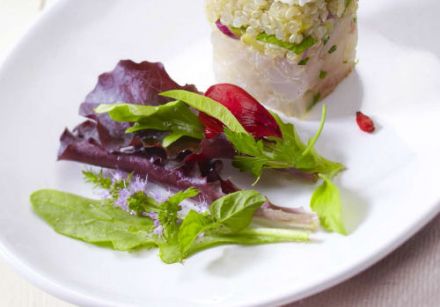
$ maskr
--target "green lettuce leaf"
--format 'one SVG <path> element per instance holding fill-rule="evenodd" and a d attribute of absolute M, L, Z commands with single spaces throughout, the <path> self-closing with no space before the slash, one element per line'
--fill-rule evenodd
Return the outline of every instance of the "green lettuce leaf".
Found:
<path fill-rule="evenodd" d="M 163 262 L 168 264 L 181 262 L 186 258 L 199 251 L 223 244 L 262 244 L 282 242 L 303 242 L 308 240 L 308 232 L 292 230 L 268 228 L 254 228 L 250 226 L 255 211 L 265 202 L 265 198 L 256 191 L 242 191 L 231 194 L 217 200 L 207 212 L 199 213 L 191 210 L 181 222 L 179 216 L 180 204 L 183 200 L 196 196 L 198 191 L 194 189 L 189 189 L 171 196 L 166 202 L 160 204 L 149 201 L 141 204 L 144 199 L 135 195 L 136 206 L 140 206 L 143 210 L 158 213 L 160 222 L 163 228 L 162 236 L 154 233 L 155 227 L 153 222 L 150 218 L 143 216 L 133 216 L 122 210 L 112 206 L 111 202 L 94 200 L 55 190 L 42 190 L 35 192 L 31 195 L 31 202 L 34 211 L 59 233 L 70 237 L 101 246 L 109 247 L 116 250 L 125 251 L 141 248 L 159 247 L 159 254 Z"/>
<path fill-rule="evenodd" d="M 240 123 L 236 118 L 226 107 L 219 103 L 208 97 L 191 92 L 183 90 L 172 90 L 161 93 L 160 95 L 165 97 L 172 98 L 185 103 L 197 110 L 213 117 L 217 119 L 223 123 L 227 127 L 231 130 L 238 133 L 247 133 L 246 131 Z"/>
<path fill-rule="evenodd" d="M 157 106 L 149 106 L 124 103 L 112 104 L 101 104 L 95 110 L 96 113 L 108 113 L 111 119 L 118 122 L 126 122 L 135 123 L 133 126 L 127 129 L 126 133 L 132 133 L 143 130 L 149 130 L 170 131 L 163 141 L 163 146 L 167 147 L 181 138 L 185 136 L 197 139 L 203 139 L 203 127 L 196 114 L 191 111 L 185 103 L 178 101 L 174 101 L 163 105 Z"/>
<path fill-rule="evenodd" d="M 151 235 L 153 228 L 153 224 L 151 220 L 130 215 L 118 208 L 116 208 L 104 201 L 93 200 L 68 193 L 61 192 L 53 190 L 41 190 L 34 192 L 31 196 L 31 202 L 34 212 L 43 219 L 59 233 L 64 235 L 90 243 L 102 246 L 107 246 L 116 250 L 127 251 L 142 247 L 147 248 L 155 247 L 157 245 Z"/>
<path fill-rule="evenodd" d="M 319 175 L 323 179 L 323 183 L 315 190 L 311 199 L 311 203 L 310 205 L 313 211 L 318 214 L 320 221 L 321 225 L 328 231 L 332 232 L 333 231 L 342 234 L 348 234 L 344 226 L 342 219 L 342 204 L 339 189 L 328 177 L 324 175 Z"/>

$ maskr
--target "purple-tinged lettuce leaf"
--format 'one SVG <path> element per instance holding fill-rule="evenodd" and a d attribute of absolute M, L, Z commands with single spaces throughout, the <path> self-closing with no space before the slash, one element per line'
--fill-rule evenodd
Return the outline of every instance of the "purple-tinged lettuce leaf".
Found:
<path fill-rule="evenodd" d="M 196 86 L 192 85 L 181 86 L 172 80 L 161 63 L 154 63 L 145 61 L 140 63 L 136 63 L 130 60 L 122 60 L 117 65 L 113 71 L 99 75 L 97 86 L 92 92 L 88 94 L 85 100 L 80 107 L 80 115 L 84 116 L 97 121 L 101 125 L 98 131 L 100 139 L 102 145 L 114 147 L 116 143 L 126 145 L 130 142 L 130 135 L 125 134 L 125 130 L 130 126 L 126 123 L 119 123 L 112 120 L 105 114 L 101 114 L 97 115 L 93 110 L 100 104 L 111 104 L 121 102 L 145 105 L 160 105 L 170 101 L 171 99 L 157 95 L 161 92 L 174 89 L 184 89 L 190 91 L 197 92 Z"/>
<path fill-rule="evenodd" d="M 101 167 L 120 170 L 146 177 L 150 180 L 160 184 L 173 190 L 183 190 L 191 187 L 195 187 L 200 191 L 200 195 L 203 200 L 210 202 L 228 193 L 232 189 L 238 190 L 231 182 L 220 180 L 218 175 L 215 181 L 210 181 L 208 176 L 202 176 L 195 166 L 190 173 L 189 172 L 170 161 L 162 159 L 153 152 L 133 153 L 128 154 L 120 153 L 111 153 L 107 151 L 92 138 L 83 138 L 66 130 L 61 137 L 61 146 L 59 156 L 59 160 L 67 160 L 80 162 Z M 223 190 L 223 184 L 227 188 L 227 192 Z"/>
<path fill-rule="evenodd" d="M 161 105 L 171 99 L 157 95 L 161 92 L 174 89 L 183 89 L 196 92 L 196 88 L 191 85 L 180 86 L 169 77 L 162 64 L 158 63 L 143 62 L 138 64 L 128 60 L 120 61 L 113 71 L 100 76 L 96 87 L 88 96 L 80 108 L 80 114 L 90 119 L 78 126 L 71 132 L 66 130 L 61 137 L 61 145 L 58 156 L 59 160 L 69 160 L 138 174 L 174 190 L 182 190 L 191 187 L 195 187 L 200 190 L 202 198 L 208 201 L 212 201 L 232 191 L 239 190 L 229 181 L 222 180 L 219 175 L 222 165 L 221 161 L 211 161 L 218 153 L 223 157 L 230 148 L 223 148 L 225 142 L 219 142 L 218 146 L 211 148 L 217 150 L 208 153 L 205 158 L 198 157 L 197 162 L 185 162 L 185 158 L 199 152 L 207 151 L 206 146 L 202 146 L 200 150 L 198 144 L 182 141 L 166 149 L 160 146 L 160 141 L 164 134 L 156 131 L 142 131 L 138 133 L 126 134 L 127 124 L 114 122 L 105 114 L 96 114 L 93 109 L 100 104 L 108 104 L 123 102 L 146 105 Z"/>

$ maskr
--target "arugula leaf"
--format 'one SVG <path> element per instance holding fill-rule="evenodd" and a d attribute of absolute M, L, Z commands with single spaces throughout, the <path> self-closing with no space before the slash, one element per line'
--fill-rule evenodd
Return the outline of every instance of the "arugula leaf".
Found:
<path fill-rule="evenodd" d="M 317 213 L 319 217 L 321 225 L 328 231 L 332 231 L 337 232 L 341 234 L 348 234 L 344 226 L 342 219 L 342 204 L 339 189 L 332 182 L 328 177 L 324 175 L 319 175 L 323 179 L 323 183 L 315 191 L 312 196 L 310 205 L 313 211 Z"/>
<path fill-rule="evenodd" d="M 213 202 L 210 206 L 210 212 L 214 221 L 224 228 L 220 231 L 225 231 L 231 233 L 238 232 L 249 226 L 256 210 L 260 207 L 267 201 L 265 197 L 256 191 L 248 190 L 250 191 L 241 191 L 229 194 Z"/>
<path fill-rule="evenodd" d="M 31 196 L 31 201 L 34 212 L 42 218 L 58 232 L 64 235 L 90 243 L 102 246 L 108 246 L 116 250 L 127 251 L 142 247 L 150 248 L 157 245 L 151 235 L 153 228 L 153 222 L 149 219 L 136 217 L 130 215 L 118 208 L 116 208 L 104 201 L 93 200 L 67 193 L 51 190 L 41 190 L 34 192 Z"/>
<path fill-rule="evenodd" d="M 280 160 L 286 160 L 289 156 L 293 156 L 298 157 L 298 159 L 295 163 L 294 167 L 300 170 L 311 173 L 320 173 L 328 176 L 333 177 L 346 168 L 344 165 L 340 163 L 331 161 L 318 154 L 314 148 L 314 147 L 323 129 L 325 119 L 326 111 L 323 110 L 323 118 L 321 121 L 320 127 L 314 137 L 309 141 L 307 147 L 302 141 L 293 125 L 283 123 L 277 115 L 274 116 L 279 125 L 283 135 L 284 142 L 277 142 L 277 154 Z M 299 158 L 298 151 L 302 153 Z"/>
<path fill-rule="evenodd" d="M 261 156 L 260 157 L 240 156 L 236 156 L 233 161 L 232 164 L 233 166 L 243 172 L 248 172 L 254 176 L 256 178 L 253 184 L 254 186 L 259 181 L 261 177 L 263 172 L 263 168 L 267 166 L 266 165 L 268 161 L 265 157 Z"/>
<path fill-rule="evenodd" d="M 178 101 L 174 101 L 163 105 L 157 106 L 140 105 L 124 103 L 112 104 L 101 104 L 94 111 L 99 114 L 107 112 L 111 119 L 118 122 L 125 122 L 136 123 L 125 131 L 128 133 L 132 133 L 143 130 L 149 129 L 163 131 L 170 131 L 170 133 L 163 141 L 163 146 L 167 147 L 182 137 L 186 136 L 198 139 L 203 139 L 203 127 L 198 118 L 183 102 Z"/>
<path fill-rule="evenodd" d="M 283 41 L 278 39 L 275 35 L 270 35 L 265 33 L 261 33 L 257 35 L 256 40 L 260 41 L 281 47 L 289 50 L 295 53 L 296 54 L 300 54 L 311 47 L 316 43 L 316 40 L 312 37 L 310 36 L 305 38 L 302 42 L 298 44 L 286 42 Z"/>
<path fill-rule="evenodd" d="M 219 103 L 208 97 L 191 92 L 183 90 L 170 90 L 159 94 L 162 96 L 175 99 L 183 102 L 189 105 L 195 109 L 217 119 L 223 123 L 227 127 L 231 130 L 238 133 L 247 133 L 246 131 L 240 123 L 236 118 L 226 107 Z"/>
<path fill-rule="evenodd" d="M 282 133 L 282 138 L 271 137 L 266 140 L 256 140 L 251 135 L 234 132 L 225 128 L 225 137 L 232 143 L 235 148 L 241 155 L 234 157 L 233 165 L 243 171 L 249 172 L 258 178 L 261 177 L 264 168 L 282 169 L 289 168 L 293 168 L 310 173 L 321 173 L 332 177 L 345 168 L 342 164 L 328 160 L 318 154 L 314 149 L 314 147 L 323 130 L 326 116 L 326 108 L 324 105 L 320 127 L 314 137 L 310 139 L 307 145 L 303 143 L 296 130 L 293 125 L 282 121 L 279 116 L 273 113 Z"/>

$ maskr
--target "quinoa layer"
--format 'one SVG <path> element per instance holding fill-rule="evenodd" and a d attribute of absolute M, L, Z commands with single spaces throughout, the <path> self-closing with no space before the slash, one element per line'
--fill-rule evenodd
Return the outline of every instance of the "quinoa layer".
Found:
<path fill-rule="evenodd" d="M 211 22 L 219 21 L 230 28 L 233 32 L 238 32 L 242 42 L 265 54 L 275 57 L 286 57 L 293 62 L 300 62 L 303 52 L 313 46 L 326 43 L 330 38 L 339 19 L 346 17 L 356 18 L 358 0 L 207 0 L 207 8 L 208 16 Z"/>

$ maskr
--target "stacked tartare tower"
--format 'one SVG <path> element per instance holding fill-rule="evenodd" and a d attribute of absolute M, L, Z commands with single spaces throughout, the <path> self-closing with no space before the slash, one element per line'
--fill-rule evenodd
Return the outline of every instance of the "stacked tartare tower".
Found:
<path fill-rule="evenodd" d="M 302 116 L 318 102 L 332 92 L 335 88 L 352 70 L 355 65 L 357 38 L 357 0 L 207 0 L 207 10 L 210 21 L 215 25 L 212 36 L 215 72 L 218 81 L 237 84 L 248 91 L 263 103 L 272 108 L 293 116 Z"/>

